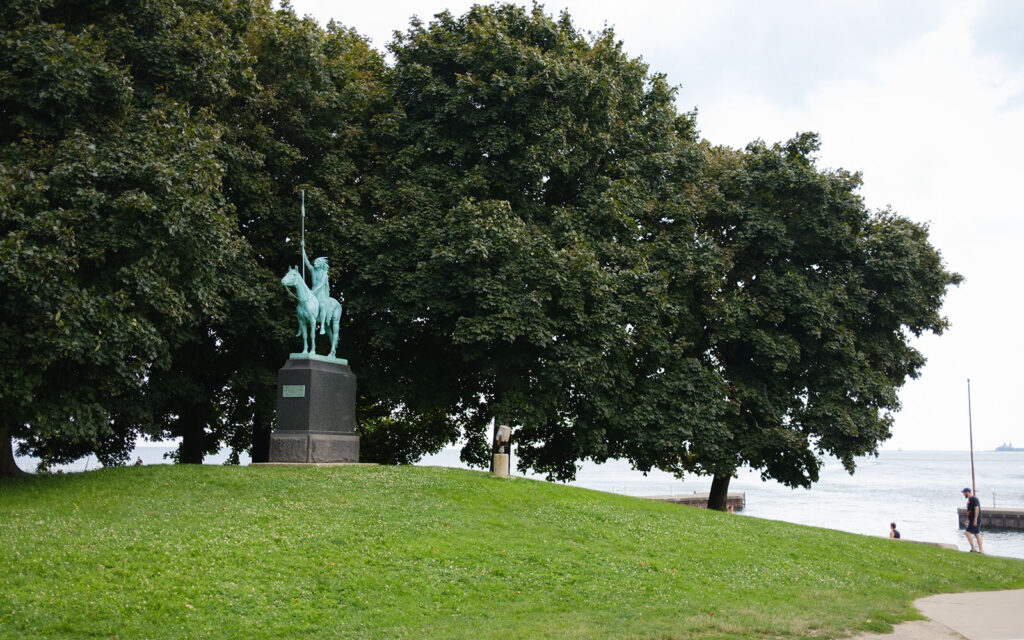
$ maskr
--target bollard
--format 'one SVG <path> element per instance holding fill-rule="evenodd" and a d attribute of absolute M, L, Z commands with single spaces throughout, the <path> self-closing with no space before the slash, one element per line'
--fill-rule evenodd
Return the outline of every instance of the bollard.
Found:
<path fill-rule="evenodd" d="M 510 467 L 510 444 L 511 428 L 503 425 L 495 428 L 495 436 L 493 446 L 493 455 L 491 469 L 493 473 L 496 477 L 509 477 Z"/>
<path fill-rule="evenodd" d="M 493 472 L 495 477 L 500 477 L 505 478 L 509 477 L 509 470 L 510 462 L 508 454 L 494 454 L 493 459 Z"/>

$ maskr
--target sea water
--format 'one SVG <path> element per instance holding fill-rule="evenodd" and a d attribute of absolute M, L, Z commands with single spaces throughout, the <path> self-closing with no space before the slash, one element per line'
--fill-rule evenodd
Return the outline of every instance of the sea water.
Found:
<path fill-rule="evenodd" d="M 967 452 L 883 451 L 876 457 L 859 458 L 854 476 L 847 473 L 836 460 L 827 461 L 821 471 L 819 481 L 809 489 L 791 489 L 773 481 L 763 481 L 758 473 L 745 468 L 730 482 L 730 493 L 745 492 L 746 508 L 737 516 L 773 519 L 873 536 L 888 536 L 890 522 L 895 522 L 904 539 L 957 545 L 962 551 L 969 548 L 962 530 L 958 528 L 957 509 L 967 504 L 960 491 L 971 484 L 971 459 Z M 711 478 L 688 475 L 680 480 L 670 474 L 654 470 L 646 475 L 632 469 L 628 462 L 618 460 L 600 464 L 588 462 L 580 464 L 576 479 L 568 485 L 634 496 L 673 495 L 709 492 Z M 1024 508 L 1024 452 L 975 452 L 975 477 L 982 508 Z M 985 553 L 1024 559 L 1024 531 L 982 530 Z M 142 459 L 143 464 L 169 464 L 166 454 L 175 447 L 150 444 L 136 447 L 131 460 Z M 462 467 L 457 449 L 451 448 L 420 460 L 419 465 Z M 59 468 L 67 472 L 85 471 L 99 467 L 95 458 L 85 459 Z M 227 450 L 205 459 L 206 464 L 223 464 L 227 458 Z M 37 462 L 29 458 L 18 458 L 20 468 L 32 470 Z M 249 464 L 248 456 L 242 455 L 241 464 Z M 531 474 L 517 474 L 537 479 L 542 477 Z M 513 456 L 513 475 L 517 475 Z"/>
<path fill-rule="evenodd" d="M 967 506 L 961 491 L 972 483 L 969 452 L 881 451 L 878 456 L 858 459 L 854 475 L 850 475 L 837 460 L 827 461 L 811 489 L 791 489 L 773 481 L 763 481 L 755 470 L 744 469 L 730 482 L 729 493 L 745 493 L 746 507 L 737 515 L 777 520 L 887 538 L 891 522 L 896 522 L 903 539 L 952 544 L 965 551 L 970 548 L 959 526 L 956 508 Z M 654 470 L 645 475 L 632 469 L 628 462 L 617 460 L 601 464 L 583 463 L 571 485 L 633 496 L 675 495 L 709 492 L 711 478 L 687 475 L 681 480 L 668 473 Z M 975 474 L 981 507 L 1024 508 L 1024 452 L 975 452 Z M 981 530 L 986 553 L 1024 559 L 1024 531 Z M 458 450 L 448 449 L 419 463 L 442 466 L 463 466 L 458 459 Z"/>

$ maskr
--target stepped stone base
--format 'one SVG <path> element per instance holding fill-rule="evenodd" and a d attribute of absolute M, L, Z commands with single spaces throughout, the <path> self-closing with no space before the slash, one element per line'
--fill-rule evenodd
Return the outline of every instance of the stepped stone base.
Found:
<path fill-rule="evenodd" d="M 359 463 L 359 438 L 355 430 L 356 378 L 344 360 L 307 356 L 291 357 L 278 372 L 277 409 L 277 425 L 270 437 L 269 463 Z"/>
<path fill-rule="evenodd" d="M 302 463 L 324 463 L 359 462 L 359 436 L 353 435 L 305 431 L 276 431 L 271 434 L 269 458 L 271 462 Z"/>

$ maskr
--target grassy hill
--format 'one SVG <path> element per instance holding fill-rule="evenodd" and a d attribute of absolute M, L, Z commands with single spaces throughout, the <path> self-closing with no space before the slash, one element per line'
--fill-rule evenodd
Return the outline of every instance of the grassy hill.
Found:
<path fill-rule="evenodd" d="M 353 466 L 328 468 L 151 466 L 103 470 L 89 473 L 0 480 L 0 638 L 616 638 L 721 638 L 840 637 L 861 630 L 887 630 L 890 624 L 916 617 L 911 600 L 938 592 L 1024 587 L 1024 561 L 995 558 L 672 505 L 521 479 L 500 480 L 481 473 L 446 468 Z"/>

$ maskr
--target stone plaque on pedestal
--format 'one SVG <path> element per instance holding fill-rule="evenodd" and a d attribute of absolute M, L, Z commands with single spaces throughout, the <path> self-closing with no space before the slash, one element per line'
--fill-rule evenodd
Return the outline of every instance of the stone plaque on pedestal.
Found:
<path fill-rule="evenodd" d="M 355 429 L 356 378 L 345 360 L 311 354 L 293 354 L 278 373 L 277 399 L 277 427 L 271 435 L 269 462 L 316 463 L 359 462 L 359 439 Z"/>

